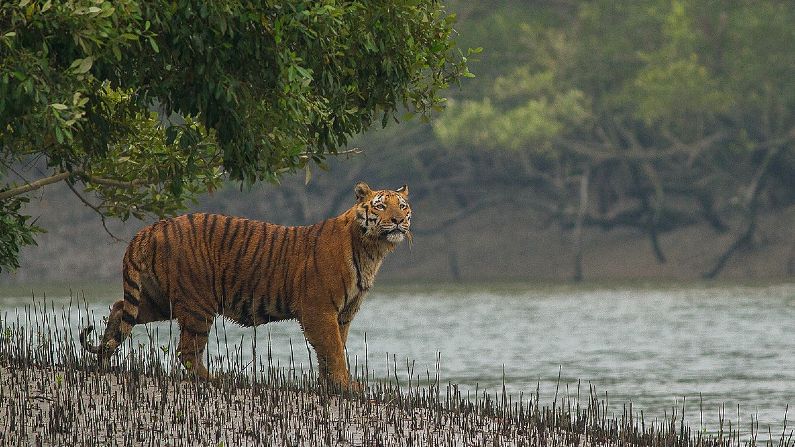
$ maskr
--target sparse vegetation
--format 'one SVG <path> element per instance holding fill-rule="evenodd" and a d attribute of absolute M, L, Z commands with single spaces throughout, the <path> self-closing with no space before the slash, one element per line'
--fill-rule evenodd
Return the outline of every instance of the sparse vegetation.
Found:
<path fill-rule="evenodd" d="M 0 422 L 0 445 L 210 445 L 548 445 L 553 446 L 619 444 L 646 446 L 793 446 L 792 429 L 785 427 L 780 436 L 762 433 L 754 426 L 749 438 L 741 440 L 737 425 L 723 419 L 715 433 L 689 428 L 676 408 L 665 420 L 645 421 L 643 412 L 626 405 L 620 415 L 609 414 L 607 396 L 598 394 L 592 387 L 581 386 L 574 392 L 559 393 L 550 405 L 539 402 L 539 394 L 515 397 L 502 392 L 462 393 L 455 384 L 443 385 L 438 371 L 415 375 L 410 369 L 402 374 L 396 361 L 391 375 L 378 381 L 365 366 L 354 365 L 359 379 L 370 386 L 364 394 L 331 394 L 316 381 L 314 371 L 283 370 L 270 364 L 244 365 L 239 358 L 227 358 L 218 385 L 195 381 L 162 362 L 161 347 L 153 338 L 149 346 L 128 347 L 111 371 L 101 372 L 77 348 L 72 336 L 76 329 L 68 327 L 65 308 L 60 311 L 44 302 L 35 302 L 22 313 L 0 317 L 3 336 L 0 342 L 0 408 L 4 408 Z"/>

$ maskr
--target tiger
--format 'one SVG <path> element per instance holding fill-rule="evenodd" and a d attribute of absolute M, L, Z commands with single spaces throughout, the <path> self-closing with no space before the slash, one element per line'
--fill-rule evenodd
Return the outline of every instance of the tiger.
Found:
<path fill-rule="evenodd" d="M 193 213 L 159 221 L 140 230 L 130 242 L 123 259 L 123 299 L 113 303 L 100 344 L 92 346 L 87 339 L 94 326 L 88 326 L 79 333 L 80 345 L 105 365 L 136 324 L 176 319 L 179 328 L 178 357 L 185 370 L 203 380 L 214 380 L 202 360 L 211 327 L 216 316 L 223 316 L 245 327 L 292 319 L 297 320 L 306 339 L 315 351 L 321 380 L 338 388 L 362 388 L 350 377 L 344 353 L 350 326 L 387 255 L 405 239 L 411 240 L 411 209 L 408 199 L 409 188 L 405 185 L 395 190 L 373 190 L 363 181 L 354 186 L 355 205 L 340 215 L 309 226 L 283 226 L 261 221 L 210 213 Z"/>

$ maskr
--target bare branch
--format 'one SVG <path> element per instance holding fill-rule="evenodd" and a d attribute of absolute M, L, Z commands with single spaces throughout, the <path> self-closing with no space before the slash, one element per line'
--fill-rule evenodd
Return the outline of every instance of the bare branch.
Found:
<path fill-rule="evenodd" d="M 4 191 L 0 192 L 0 201 L 8 199 L 31 191 L 36 190 L 48 185 L 62 181 L 70 177 L 74 172 L 65 171 L 54 175 L 40 179 L 30 183 Z"/>
<path fill-rule="evenodd" d="M 123 181 L 112 179 L 108 179 L 85 174 L 83 170 L 73 170 L 71 171 L 63 171 L 53 175 L 4 191 L 0 192 L 0 201 L 36 190 L 48 185 L 68 179 L 69 177 L 76 176 L 88 183 L 93 183 L 99 185 L 119 188 L 132 189 L 137 188 L 152 183 L 151 181 L 144 179 L 138 179 L 130 181 Z"/>
<path fill-rule="evenodd" d="M 106 233 L 113 239 L 118 242 L 128 242 L 118 237 L 111 232 L 107 226 L 106 221 L 106 217 L 99 208 L 92 204 L 79 193 L 70 182 L 66 182 L 68 187 L 78 198 L 83 204 L 90 208 L 94 211 L 100 216 L 103 227 Z"/>
<path fill-rule="evenodd" d="M 362 152 L 364 151 L 357 147 L 351 149 L 343 151 L 339 151 L 334 153 L 330 153 L 329 155 L 337 156 L 341 156 L 343 155 L 347 156 L 352 155 L 358 155 L 364 153 Z"/>
<path fill-rule="evenodd" d="M 452 216 L 439 222 L 434 226 L 430 228 L 421 228 L 411 230 L 416 235 L 428 235 L 437 233 L 446 229 L 449 225 L 453 224 L 470 215 L 483 209 L 488 208 L 501 203 L 516 201 L 510 198 L 490 197 L 477 202 L 457 212 Z M 525 199 L 524 204 L 544 211 L 550 213 L 553 211 L 546 203 L 540 203 L 529 202 Z"/>

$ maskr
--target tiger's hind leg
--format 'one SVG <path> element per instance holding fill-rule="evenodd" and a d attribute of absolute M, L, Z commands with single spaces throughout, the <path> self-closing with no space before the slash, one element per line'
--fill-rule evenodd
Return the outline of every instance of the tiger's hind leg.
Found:
<path fill-rule="evenodd" d="M 180 338 L 178 346 L 179 359 L 185 368 L 203 380 L 213 380 L 202 360 L 203 354 L 206 348 L 210 330 L 215 316 L 205 315 L 201 315 L 194 311 L 182 311 L 177 317 L 180 329 Z"/>

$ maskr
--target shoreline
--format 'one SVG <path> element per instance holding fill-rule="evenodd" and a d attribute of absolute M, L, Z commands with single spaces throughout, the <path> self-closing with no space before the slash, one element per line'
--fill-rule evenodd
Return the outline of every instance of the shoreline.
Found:
<path fill-rule="evenodd" d="M 94 358 L 75 346 L 69 321 L 42 303 L 11 319 L 0 317 L 0 446 L 35 445 L 281 445 L 392 446 L 415 445 L 585 446 L 596 445 L 677 446 L 794 446 L 792 429 L 787 427 L 768 438 L 767 427 L 734 424 L 723 410 L 719 432 L 707 433 L 677 408 L 660 419 L 644 419 L 643 411 L 629 404 L 614 412 L 606 397 L 589 385 L 574 395 L 561 391 L 551 403 L 540 402 L 539 394 L 512 396 L 500 390 L 470 394 L 457 385 L 440 383 L 439 375 L 399 375 L 397 362 L 384 380 L 374 380 L 366 364 L 356 379 L 370 386 L 365 394 L 332 395 L 316 381 L 315 372 L 276 367 L 269 357 L 252 379 L 251 366 L 240 358 L 230 359 L 218 385 L 187 379 L 181 369 L 163 365 L 159 345 L 139 345 L 133 349 L 132 342 L 112 359 L 113 370 L 97 371 Z"/>
<path fill-rule="evenodd" d="M 0 409 L 0 446 L 35 445 L 85 445 L 257 446 L 261 445 L 406 446 L 442 445 L 557 446 L 629 445 L 642 446 L 748 446 L 763 445 L 793 446 L 792 434 L 783 433 L 778 443 L 759 440 L 759 429 L 743 442 L 730 421 L 721 433 L 709 434 L 690 428 L 676 412 L 664 421 L 643 421 L 643 413 L 625 407 L 622 415 L 607 414 L 607 405 L 592 389 L 585 402 L 563 397 L 550 405 L 540 405 L 537 395 L 518 403 L 505 394 L 484 394 L 473 401 L 460 396 L 455 385 L 400 386 L 372 381 L 366 394 L 330 394 L 315 379 L 311 372 L 296 378 L 274 368 L 263 381 L 253 381 L 238 373 L 224 374 L 217 385 L 184 378 L 181 373 L 142 375 L 138 369 L 119 368 L 115 371 L 100 372 L 79 362 L 72 367 L 39 364 L 4 354 L 0 356 Z"/>
<path fill-rule="evenodd" d="M 0 432 L 0 445 L 202 445 L 225 446 L 286 445 L 330 445 L 343 446 L 366 445 L 402 446 L 407 445 L 498 445 L 503 446 L 546 445 L 554 446 L 591 445 L 586 434 L 559 430 L 545 430 L 523 418 L 528 425 L 520 424 L 503 409 L 496 411 L 485 405 L 461 405 L 442 411 L 425 396 L 408 396 L 393 390 L 381 389 L 379 397 L 359 395 L 330 395 L 305 376 L 302 385 L 288 383 L 242 386 L 226 380 L 220 386 L 170 377 L 142 376 L 133 371 L 106 373 L 77 369 L 0 366 L 0 407 L 6 407 L 6 417 Z"/>

